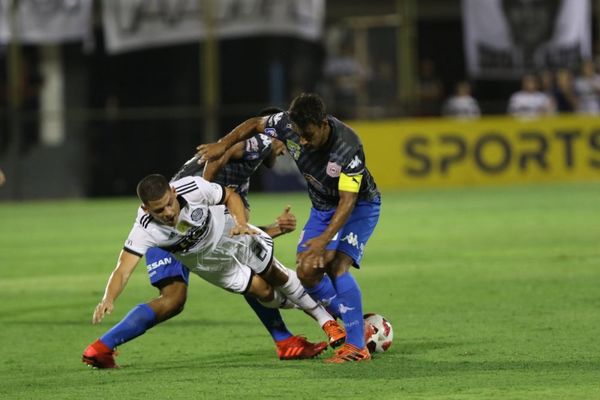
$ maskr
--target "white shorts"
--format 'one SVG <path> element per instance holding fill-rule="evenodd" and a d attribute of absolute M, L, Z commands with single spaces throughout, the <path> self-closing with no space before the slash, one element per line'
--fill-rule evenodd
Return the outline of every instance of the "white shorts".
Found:
<path fill-rule="evenodd" d="M 213 284 L 229 291 L 243 294 L 248 290 L 253 272 L 259 274 L 265 271 L 270 264 L 273 257 L 273 239 L 255 226 L 248 225 L 260 233 L 253 235 L 241 235 L 230 237 L 229 232 L 234 223 L 230 216 L 226 217 L 223 235 L 213 250 L 205 253 L 195 253 L 177 257 L 191 272 Z"/>

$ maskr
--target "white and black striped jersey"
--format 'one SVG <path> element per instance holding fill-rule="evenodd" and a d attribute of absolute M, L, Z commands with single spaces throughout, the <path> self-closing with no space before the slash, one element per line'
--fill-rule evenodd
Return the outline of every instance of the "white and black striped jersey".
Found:
<path fill-rule="evenodd" d="M 358 136 L 351 128 L 332 116 L 328 116 L 328 122 L 331 128 L 331 132 L 327 142 L 323 147 L 315 150 L 303 148 L 300 144 L 300 137 L 292 128 L 292 123 L 288 112 L 282 112 L 268 117 L 265 130 L 265 134 L 284 142 L 288 150 L 308 184 L 308 193 L 314 208 L 321 210 L 329 210 L 337 207 L 339 202 L 339 193 L 338 184 L 341 173 L 350 176 L 363 175 L 358 194 L 358 200 L 373 200 L 381 196 L 373 178 L 366 166 L 365 156 L 362 144 Z"/>
<path fill-rule="evenodd" d="M 213 180 L 215 182 L 233 189 L 242 197 L 246 207 L 249 206 L 247 198 L 251 176 L 271 153 L 272 149 L 272 139 L 264 134 L 258 134 L 246 140 L 245 141 L 244 153 L 241 159 L 230 159 L 220 170 Z M 176 180 L 186 176 L 202 176 L 204 167 L 204 164 L 198 165 L 199 156 L 196 156 L 187 161 L 175 175 L 171 180 Z"/>
<path fill-rule="evenodd" d="M 177 197 L 181 210 L 175 227 L 165 225 L 157 221 L 140 207 L 136 220 L 124 246 L 124 250 L 139 256 L 144 256 L 149 248 L 158 247 L 175 254 L 203 253 L 211 251 L 215 247 L 222 235 L 225 223 L 225 206 L 221 205 L 225 196 L 225 190 L 222 185 L 209 182 L 200 177 L 185 177 L 171 183 L 177 193 Z"/>

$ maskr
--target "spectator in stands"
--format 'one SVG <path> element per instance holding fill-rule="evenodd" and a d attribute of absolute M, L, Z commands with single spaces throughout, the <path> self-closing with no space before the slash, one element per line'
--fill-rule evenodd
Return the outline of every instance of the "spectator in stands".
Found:
<path fill-rule="evenodd" d="M 578 101 L 577 112 L 582 113 L 595 115 L 600 113 L 600 76 L 596 72 L 594 64 L 592 60 L 585 60 L 582 65 L 581 70 L 581 75 L 575 79 L 574 88 Z"/>
<path fill-rule="evenodd" d="M 578 100 L 573 88 L 573 77 L 571 71 L 566 68 L 557 69 L 555 76 L 555 83 L 552 92 L 556 106 L 556 110 L 560 113 L 569 112 L 574 112 L 576 109 L 578 104 Z"/>
<path fill-rule="evenodd" d="M 343 119 L 354 118 L 356 115 L 360 91 L 363 90 L 368 76 L 368 72 L 360 63 L 355 54 L 353 38 L 347 34 L 341 41 L 340 49 L 338 54 L 332 54 L 327 61 L 325 67 L 325 77 L 328 83 L 335 115 Z"/>
<path fill-rule="evenodd" d="M 555 108 L 553 100 L 549 96 L 538 89 L 538 83 L 536 77 L 531 74 L 525 74 L 522 79 L 522 89 L 511 96 L 508 106 L 508 113 L 514 116 L 529 118 L 552 114 Z"/>
<path fill-rule="evenodd" d="M 456 84 L 455 94 L 446 100 L 442 108 L 443 115 L 464 119 L 469 119 L 478 118 L 481 114 L 479 105 L 476 99 L 471 94 L 471 86 L 469 82 L 465 81 L 461 81 Z"/>
<path fill-rule="evenodd" d="M 6 181 L 5 175 L 4 174 L 2 170 L 0 168 L 0 187 L 3 186 Z"/>

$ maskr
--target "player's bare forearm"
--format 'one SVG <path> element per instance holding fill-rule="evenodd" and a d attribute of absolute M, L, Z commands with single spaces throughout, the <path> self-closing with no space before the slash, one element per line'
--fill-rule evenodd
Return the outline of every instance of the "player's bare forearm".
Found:
<path fill-rule="evenodd" d="M 244 204 L 240 196 L 236 192 L 229 188 L 225 188 L 226 192 L 224 203 L 233 218 L 237 226 L 233 228 L 230 233 L 231 235 L 248 234 L 252 234 L 257 233 L 247 225 L 247 219 Z"/>
<path fill-rule="evenodd" d="M 236 143 L 240 142 L 249 138 L 259 132 L 263 132 L 266 119 L 262 117 L 254 117 L 243 122 L 216 143 L 203 144 L 197 147 L 197 154 L 207 161 L 211 161 L 220 157 L 231 147 Z"/>
<path fill-rule="evenodd" d="M 127 283 L 140 258 L 140 257 L 122 250 L 120 254 L 116 267 L 111 274 L 108 280 L 103 297 L 99 304 L 97 305 L 93 315 L 92 322 L 95 324 L 100 322 L 106 313 L 110 314 L 114 308 L 113 304 L 117 297 L 121 294 Z"/>
<path fill-rule="evenodd" d="M 122 249 L 116 266 L 110 277 L 105 290 L 104 298 L 114 301 L 118 297 L 125 287 L 132 273 L 141 257 L 140 257 Z"/>
<path fill-rule="evenodd" d="M 239 142 L 230 148 L 219 158 L 213 161 L 206 162 L 203 172 L 203 178 L 208 181 L 212 182 L 223 167 L 231 160 L 241 159 L 244 155 L 245 147 L 245 142 Z"/>

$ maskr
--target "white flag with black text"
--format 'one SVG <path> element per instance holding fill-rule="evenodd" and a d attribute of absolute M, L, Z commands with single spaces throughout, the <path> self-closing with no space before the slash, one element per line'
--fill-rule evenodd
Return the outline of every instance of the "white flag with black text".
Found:
<path fill-rule="evenodd" d="M 325 0 L 279 0 L 275 1 L 255 0 L 150 0 L 142 1 L 120 0 L 103 1 L 103 20 L 107 51 L 115 53 L 156 46 L 199 41 L 206 37 L 206 28 L 205 24 L 206 10 L 202 7 L 210 2 L 213 10 L 214 35 L 220 39 L 262 35 L 285 35 L 298 37 L 314 41 L 321 37 L 325 10 Z"/>
<path fill-rule="evenodd" d="M 591 56 L 591 9 L 589 0 L 463 0 L 463 22 L 466 60 L 470 75 L 475 78 L 518 78 L 524 73 L 547 68 L 570 67 L 578 65 L 582 59 Z"/>
<path fill-rule="evenodd" d="M 16 2 L 17 6 L 15 18 L 11 18 L 12 6 L 12 0 L 0 0 L 0 43 L 6 43 L 16 38 L 23 44 L 54 44 L 69 41 L 82 41 L 87 37 L 91 29 L 92 0 L 20 0 Z"/>

